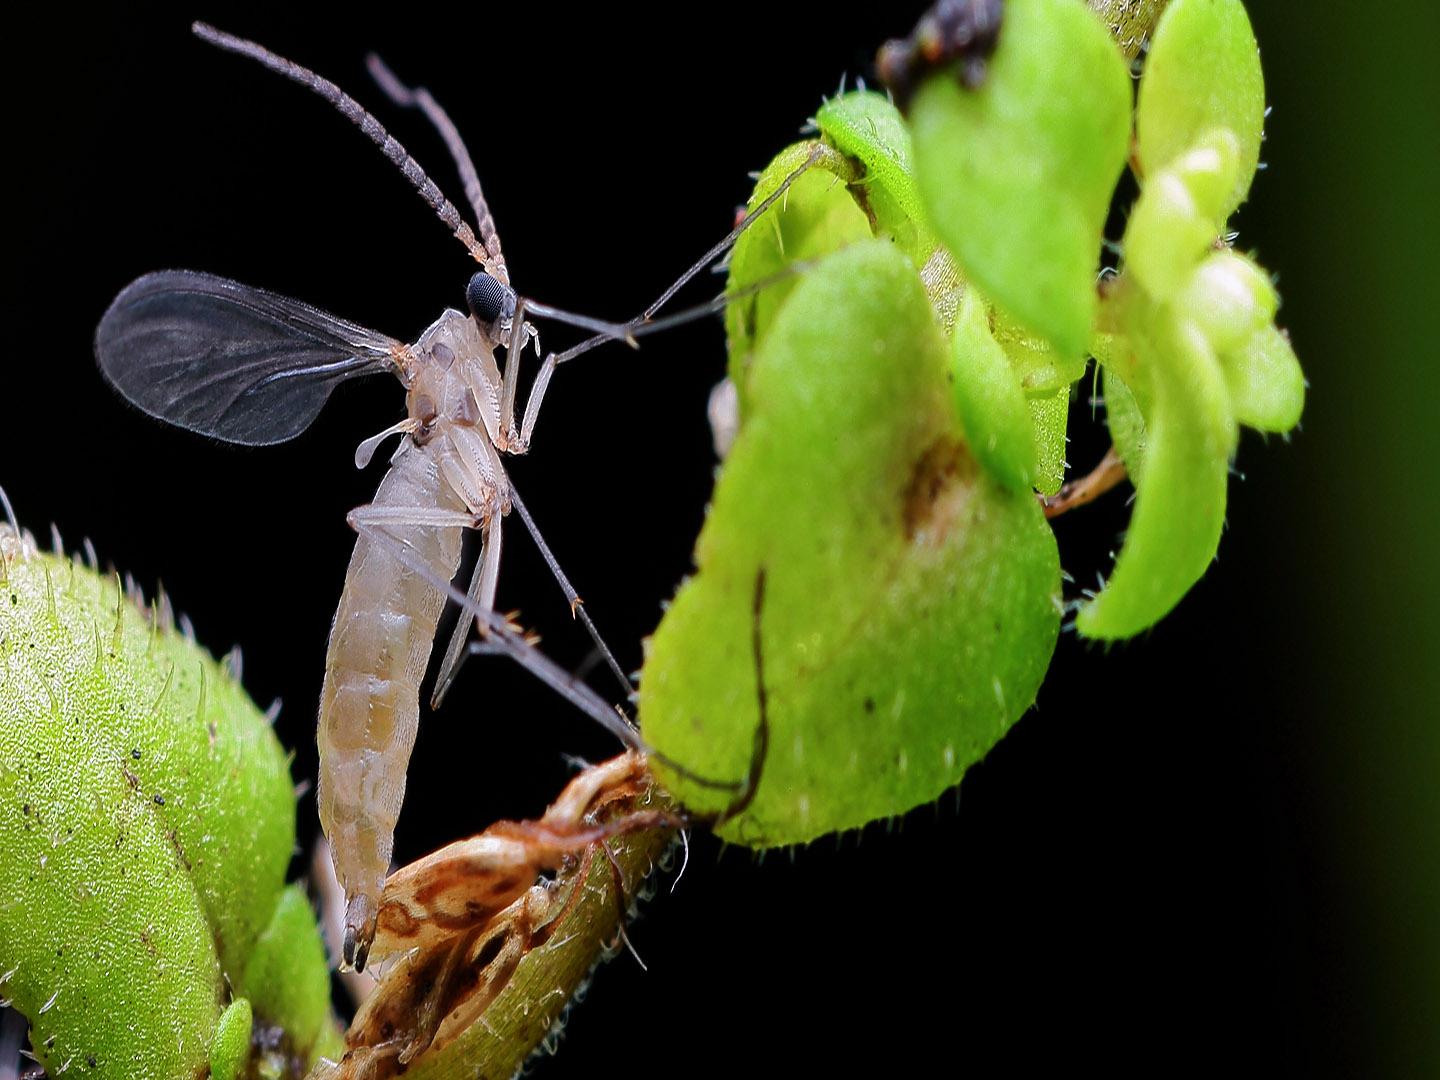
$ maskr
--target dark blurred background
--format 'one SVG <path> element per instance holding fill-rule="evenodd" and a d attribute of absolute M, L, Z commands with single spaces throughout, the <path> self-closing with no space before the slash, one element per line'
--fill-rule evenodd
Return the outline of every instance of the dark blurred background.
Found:
<path fill-rule="evenodd" d="M 607 1069 L 858 1072 L 867 1061 L 1015 1072 L 1042 1056 L 1127 1074 L 1209 1069 L 1302 1076 L 1440 1076 L 1440 592 L 1431 469 L 1437 453 L 1437 18 L 1431 4 L 1305 5 L 1253 0 L 1272 111 L 1263 172 L 1238 220 L 1242 242 L 1279 275 L 1287 324 L 1312 385 L 1302 430 L 1291 440 L 1243 438 L 1219 563 L 1170 618 L 1143 639 L 1108 651 L 1064 636 L 1037 708 L 949 796 L 894 823 L 762 860 L 701 835 L 677 889 L 667 879 L 632 934 L 649 972 L 623 956 L 602 970 L 543 1077 Z M 865 74 L 876 45 L 912 24 L 920 5 L 878 5 L 866 15 L 812 5 L 550 12 L 485 5 L 296 14 L 202 4 L 185 10 L 73 15 L 60 5 L 8 36 L 10 343 L 0 387 L 0 483 L 37 534 L 55 521 L 69 546 L 90 536 L 104 559 L 168 590 L 212 652 L 243 645 L 247 686 L 260 703 L 284 699 L 279 736 L 296 750 L 295 777 L 314 777 L 313 722 L 328 629 L 353 539 L 343 515 L 373 495 L 381 469 L 353 470 L 353 445 L 401 416 L 401 391 L 387 380 L 344 388 L 304 437 L 271 450 L 237 450 L 167 429 L 123 406 L 96 374 L 89 341 L 116 290 L 144 270 L 198 267 L 290 294 L 401 338 L 412 338 L 446 305 L 460 306 L 469 260 L 390 166 L 318 98 L 188 36 L 198 15 L 317 68 L 374 108 L 455 199 L 461 196 L 443 150 L 418 116 L 382 106 L 362 63 L 377 48 L 402 78 L 427 83 L 469 139 L 519 288 L 554 304 L 619 319 L 635 312 L 729 227 L 749 180 L 845 78 Z M 599 351 L 557 377 L 531 455 L 511 472 L 591 611 L 630 667 L 688 561 L 713 476 L 705 396 L 723 371 L 723 334 L 714 320 L 628 351 Z M 556 699 L 498 660 L 473 661 L 442 712 L 423 721 L 396 855 L 407 859 L 501 817 L 537 814 L 568 777 L 562 753 L 604 757 L 614 746 Z M 539 628 L 556 659 L 578 664 L 587 648 L 530 546 L 512 526 L 499 600 Z M 1088 584 L 1125 525 L 1122 497 L 1058 522 L 1063 563 Z M 1081 404 L 1071 460 L 1084 467 L 1104 450 Z M 316 835 L 313 797 L 301 802 L 301 843 Z"/>

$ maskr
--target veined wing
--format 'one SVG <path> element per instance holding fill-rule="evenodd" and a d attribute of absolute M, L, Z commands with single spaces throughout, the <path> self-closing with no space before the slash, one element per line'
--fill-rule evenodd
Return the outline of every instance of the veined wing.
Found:
<path fill-rule="evenodd" d="M 392 353 L 401 343 L 295 300 L 206 273 L 173 269 L 144 275 L 123 289 L 100 320 L 95 339 L 96 358 L 103 373 L 127 400 L 148 414 L 192 431 L 244 445 L 280 443 L 299 434 L 313 421 L 337 384 L 350 378 L 387 371 L 399 374 Z"/>

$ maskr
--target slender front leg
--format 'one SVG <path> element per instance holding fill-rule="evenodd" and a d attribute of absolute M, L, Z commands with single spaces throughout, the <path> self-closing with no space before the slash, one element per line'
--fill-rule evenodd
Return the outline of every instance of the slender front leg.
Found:
<path fill-rule="evenodd" d="M 556 353 L 548 354 L 539 371 L 530 391 L 523 417 L 518 443 L 514 444 L 512 452 L 522 454 L 528 451 L 540 407 L 549 384 L 557 366 Z"/>
<path fill-rule="evenodd" d="M 502 375 L 501 432 L 507 443 L 514 436 L 514 406 L 519 375 L 520 361 L 526 339 L 525 317 L 527 300 L 520 296 L 512 319 L 509 343 L 506 350 L 505 363 Z"/>

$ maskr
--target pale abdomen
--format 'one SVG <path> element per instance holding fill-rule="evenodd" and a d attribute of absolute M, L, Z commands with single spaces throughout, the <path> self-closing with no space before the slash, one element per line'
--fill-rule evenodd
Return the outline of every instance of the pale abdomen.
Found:
<path fill-rule="evenodd" d="M 441 589 L 395 557 L 382 543 L 363 534 L 357 540 L 330 636 L 317 736 L 320 762 L 317 798 L 321 822 L 332 849 L 336 872 L 347 898 L 347 938 L 354 934 L 363 950 L 371 937 L 380 892 L 391 860 L 394 830 L 403 799 L 408 765 L 418 724 L 419 691 L 446 596 Z M 465 509 L 438 473 L 436 463 L 425 450 L 409 444 L 392 464 L 375 497 L 373 506 Z M 460 562 L 462 529 L 386 524 L 383 532 L 427 567 L 436 580 L 450 581 Z"/>

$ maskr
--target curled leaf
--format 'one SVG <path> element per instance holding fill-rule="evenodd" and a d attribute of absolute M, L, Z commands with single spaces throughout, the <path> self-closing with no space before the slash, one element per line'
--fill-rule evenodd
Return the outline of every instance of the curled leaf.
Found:
<path fill-rule="evenodd" d="M 221 1015 L 211 1042 L 209 1053 L 210 1073 L 212 1080 L 238 1080 L 250 1054 L 250 1045 L 253 1028 L 253 1012 L 249 1000 L 242 997 L 234 1000 Z"/>
<path fill-rule="evenodd" d="M 1212 348 L 1222 354 L 1236 348 L 1272 322 L 1278 307 L 1278 297 L 1269 278 L 1261 268 L 1243 255 L 1228 250 L 1211 254 L 1198 265 L 1173 301 L 1175 308 L 1195 323 L 1206 336 Z"/>
<path fill-rule="evenodd" d="M 816 114 L 816 125 L 837 150 L 860 164 L 852 189 L 875 217 L 877 235 L 889 235 L 918 267 L 924 265 L 936 243 L 925 223 L 919 194 L 915 185 L 910 132 L 898 110 L 885 96 L 871 91 L 855 91 L 828 100 Z"/>
<path fill-rule="evenodd" d="M 1227 129 L 1214 129 L 1170 166 L 1150 174 L 1132 210 L 1125 238 L 1125 266 L 1152 296 L 1164 299 L 1179 289 L 1199 261 L 1212 246 L 1224 228 L 1225 212 L 1238 168 L 1239 143 Z"/>
<path fill-rule="evenodd" d="M 1103 392 L 1108 428 L 1114 445 L 1132 481 L 1139 482 L 1143 470 L 1145 449 L 1148 438 L 1144 419 L 1139 405 L 1133 393 L 1113 368 L 1105 366 L 1102 370 Z"/>
<path fill-rule="evenodd" d="M 1230 454 L 1233 448 L 1235 424 L 1222 367 L 1202 332 L 1192 324 L 1162 321 L 1135 344 L 1141 360 L 1152 369 L 1152 411 L 1145 416 L 1147 437 L 1134 512 L 1118 561 L 1104 590 L 1078 613 L 1076 628 L 1086 636 L 1109 639 L 1132 637 L 1165 616 L 1205 572 L 1217 551 L 1224 520 Z"/>
<path fill-rule="evenodd" d="M 816 151 L 821 155 L 818 163 L 795 181 L 785 195 L 755 225 L 740 236 L 730 258 L 727 291 L 737 292 L 774 278 L 773 284 L 728 304 L 725 317 L 730 359 L 729 375 L 739 394 L 742 419 L 747 398 L 745 370 L 752 352 L 797 281 L 780 275 L 792 262 L 813 259 L 871 235 L 870 222 L 845 185 L 857 177 L 853 166 L 841 155 L 820 142 L 795 143 L 780 154 L 762 172 L 747 207 L 753 211 Z"/>
<path fill-rule="evenodd" d="M 1033 429 L 1037 462 L 1034 487 L 1042 494 L 1052 495 L 1058 492 L 1064 481 L 1069 395 L 1068 388 L 1027 397 Z"/>

